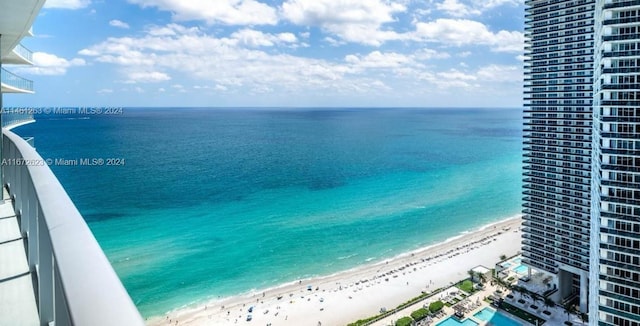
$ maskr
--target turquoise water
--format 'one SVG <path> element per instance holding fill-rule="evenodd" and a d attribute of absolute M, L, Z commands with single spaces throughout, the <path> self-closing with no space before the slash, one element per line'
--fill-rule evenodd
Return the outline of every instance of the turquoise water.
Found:
<path fill-rule="evenodd" d="M 452 316 L 451 316 L 446 319 L 436 324 L 438 326 L 461 326 L 459 325 L 466 326 L 476 326 L 479 324 L 472 320 L 468 319 L 461 321 L 458 320 Z"/>
<path fill-rule="evenodd" d="M 88 223 L 142 314 L 149 317 L 195 302 L 247 292 L 313 276 L 328 274 L 391 257 L 459 234 L 520 212 L 521 172 L 521 110 L 435 109 L 125 109 L 121 116 L 40 116 L 37 123 L 16 129 L 22 136 L 35 136 L 36 147 L 44 158 L 124 158 L 125 166 L 51 166 Z"/>
<path fill-rule="evenodd" d="M 487 307 L 473 315 L 474 317 L 482 321 L 489 322 L 489 325 L 502 326 L 519 326 L 524 325 L 515 320 L 508 317 L 492 308 Z"/>
<path fill-rule="evenodd" d="M 516 258 L 512 260 L 514 263 L 519 263 L 517 264 L 521 263 L 521 257 L 517 257 L 519 258 Z"/>
<path fill-rule="evenodd" d="M 515 268 L 514 269 L 515 272 L 519 274 L 527 274 L 528 272 L 528 267 L 524 265 L 520 265 Z"/>

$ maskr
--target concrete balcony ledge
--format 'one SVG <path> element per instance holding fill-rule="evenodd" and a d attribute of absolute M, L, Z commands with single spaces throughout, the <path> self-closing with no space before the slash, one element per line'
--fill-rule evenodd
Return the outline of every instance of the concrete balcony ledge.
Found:
<path fill-rule="evenodd" d="M 8 130 L 4 129 L 2 158 L 8 163 L 2 166 L 9 197 L 19 221 L 19 231 L 16 236 L 23 238 L 19 242 L 24 244 L 22 260 L 25 275 L 34 275 L 36 281 L 31 295 L 35 294 L 40 325 L 91 325 L 95 326 L 122 325 L 140 326 L 144 325 L 142 318 L 86 223 L 60 183 L 39 154 L 22 138 Z M 1 298 L 6 292 L 0 292 Z"/>
<path fill-rule="evenodd" d="M 27 48 L 20 44 L 18 44 L 9 54 L 2 58 L 3 64 L 16 64 L 29 65 L 33 65 L 33 52 Z"/>

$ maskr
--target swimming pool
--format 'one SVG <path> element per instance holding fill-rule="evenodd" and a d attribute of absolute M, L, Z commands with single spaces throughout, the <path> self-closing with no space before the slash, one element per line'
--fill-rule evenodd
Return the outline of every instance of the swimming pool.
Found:
<path fill-rule="evenodd" d="M 461 326 L 459 325 L 466 326 L 476 326 L 479 324 L 469 319 L 465 319 L 465 320 L 461 322 L 452 316 L 451 316 L 436 325 L 437 326 Z"/>
<path fill-rule="evenodd" d="M 491 325 L 502 326 L 518 326 L 525 325 L 513 319 L 512 319 L 501 313 L 491 308 L 487 307 L 473 315 L 474 317 L 480 320 L 490 322 Z"/>
<path fill-rule="evenodd" d="M 515 268 L 514 267 L 514 271 L 519 274 L 527 274 L 528 272 L 528 267 L 522 264 Z"/>
<path fill-rule="evenodd" d="M 522 258 L 521 257 L 517 257 L 519 258 L 516 258 L 512 260 L 514 263 L 519 263 L 517 264 L 521 263 Z"/>

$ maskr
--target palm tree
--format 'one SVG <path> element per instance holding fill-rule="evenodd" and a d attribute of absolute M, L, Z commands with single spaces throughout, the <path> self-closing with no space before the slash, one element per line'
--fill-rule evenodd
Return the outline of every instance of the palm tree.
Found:
<path fill-rule="evenodd" d="M 511 289 L 513 292 L 517 292 L 519 295 L 521 300 L 522 298 L 522 291 L 521 293 L 522 288 L 519 286 L 515 285 L 511 287 Z"/>
<path fill-rule="evenodd" d="M 555 306 L 555 302 L 551 299 L 547 297 L 545 297 L 543 301 L 543 303 L 546 309 L 547 308 L 553 307 Z"/>
<path fill-rule="evenodd" d="M 516 285 L 515 284 L 512 288 L 513 291 L 519 292 L 520 296 L 521 299 L 526 298 L 529 296 L 530 291 L 524 287 Z"/>
<path fill-rule="evenodd" d="M 568 302 L 563 305 L 564 312 L 565 311 L 567 314 L 567 321 L 571 320 L 570 319 L 570 315 L 574 312 L 574 305 L 570 302 Z"/>
<path fill-rule="evenodd" d="M 586 313 L 580 313 L 580 316 L 581 320 L 583 323 L 584 325 L 588 320 L 588 314 Z"/>
<path fill-rule="evenodd" d="M 476 276 L 476 272 L 472 270 L 468 270 L 467 272 L 471 280 L 472 281 L 473 281 L 475 276 Z"/>
<path fill-rule="evenodd" d="M 541 296 L 537 293 L 533 292 L 530 292 L 530 295 L 532 299 L 534 304 L 538 303 L 537 302 L 542 300 Z"/>
<path fill-rule="evenodd" d="M 486 275 L 482 273 L 478 273 L 478 277 L 481 284 L 482 284 L 486 283 L 487 279 Z"/>

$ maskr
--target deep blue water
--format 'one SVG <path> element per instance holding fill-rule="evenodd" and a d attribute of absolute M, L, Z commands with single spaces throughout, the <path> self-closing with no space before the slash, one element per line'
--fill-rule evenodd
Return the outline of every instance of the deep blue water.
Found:
<path fill-rule="evenodd" d="M 125 166 L 51 166 L 80 210 L 144 316 L 156 315 L 192 302 L 259 289 L 310 276 L 328 274 L 392 256 L 449 238 L 464 231 L 520 213 L 522 112 L 516 109 L 125 109 L 123 115 L 96 115 L 85 117 L 66 115 L 37 117 L 37 123 L 16 129 L 22 136 L 35 136 L 35 144 L 43 158 L 124 158 Z"/>

